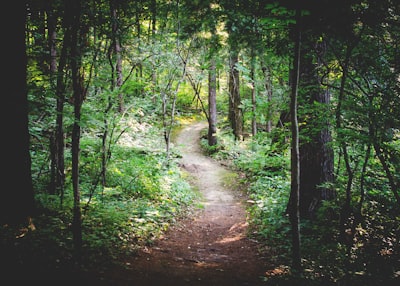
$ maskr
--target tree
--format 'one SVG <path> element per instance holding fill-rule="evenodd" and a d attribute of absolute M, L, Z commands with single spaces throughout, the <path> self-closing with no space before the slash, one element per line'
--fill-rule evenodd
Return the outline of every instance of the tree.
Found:
<path fill-rule="evenodd" d="M 115 87 L 117 89 L 121 88 L 123 83 L 122 68 L 122 58 L 121 54 L 120 31 L 118 14 L 119 12 L 118 5 L 118 1 L 110 0 L 111 24 L 112 27 L 111 32 L 111 45 L 109 49 L 109 59 L 111 64 L 113 62 L 112 58 L 112 54 L 115 54 L 115 73 L 114 71 L 114 67 L 112 64 L 112 91 Z M 124 112 L 125 107 L 124 106 L 124 101 L 123 94 L 120 92 L 118 95 L 119 102 L 118 106 L 118 110 L 120 113 Z"/>
<path fill-rule="evenodd" d="M 239 71 L 237 66 L 239 59 L 239 53 L 237 45 L 232 37 L 230 37 L 231 39 L 229 58 L 229 80 L 228 84 L 229 104 L 229 119 L 233 133 L 236 140 L 241 139 L 243 131 L 243 116 L 241 106 L 240 84 Z"/>
<path fill-rule="evenodd" d="M 299 142 L 299 130 L 297 114 L 297 101 L 299 84 L 300 70 L 300 59 L 301 35 L 301 11 L 299 6 L 296 11 L 295 38 L 295 42 L 293 62 L 293 70 L 290 107 L 291 119 L 291 131 L 292 135 L 291 144 L 291 191 L 290 195 L 291 199 L 289 214 L 292 227 L 292 260 L 293 268 L 298 272 L 301 268 L 301 250 L 300 227 L 300 188 L 301 180 L 300 176 L 301 172 Z"/>
<path fill-rule="evenodd" d="M 236 140 L 241 139 L 243 131 L 243 118 L 242 103 L 240 91 L 240 74 L 237 66 L 239 62 L 239 55 L 241 48 L 240 44 L 241 42 L 241 38 L 242 18 L 240 13 L 241 5 L 241 1 L 222 1 L 224 12 L 227 16 L 226 25 L 226 30 L 228 34 L 227 44 L 229 48 L 228 55 L 229 72 L 228 85 L 228 108 L 229 106 L 228 116 L 229 122 Z"/>
<path fill-rule="evenodd" d="M 1 172 L 2 176 L 2 196 L 0 204 L 0 224 L 7 224 L 25 222 L 27 218 L 32 217 L 35 211 L 34 195 L 31 172 L 30 141 L 28 126 L 27 72 L 27 60 L 25 40 L 26 7 L 24 1 L 13 1 L 8 9 L 9 23 L 14 29 L 7 29 L 5 36 L 11 41 L 3 47 L 6 47 L 5 55 L 7 55 L 5 64 L 11 68 L 2 76 L 3 81 L 3 87 L 8 87 L 8 93 L 4 98 L 4 104 L 9 112 L 4 112 L 8 118 L 2 118 L 3 126 L 3 134 L 7 136 L 2 141 L 2 149 L 6 154 L 8 160 L 4 160 L 4 167 Z"/>
<path fill-rule="evenodd" d="M 65 78 L 64 71 L 66 63 L 67 46 L 63 45 L 59 61 L 57 64 L 57 56 L 58 52 L 57 47 L 57 28 L 58 16 L 54 1 L 49 1 L 47 4 L 47 11 L 48 39 L 50 55 L 50 84 L 56 95 L 56 119 L 55 126 L 50 139 L 51 173 L 49 189 L 49 193 L 61 195 L 61 202 L 64 195 L 65 173 L 64 150 L 64 136 L 63 115 L 65 99 Z M 64 35 L 68 38 L 68 31 L 65 31 Z"/>
<path fill-rule="evenodd" d="M 212 55 L 210 60 L 209 75 L 209 81 L 208 102 L 209 110 L 208 115 L 209 122 L 208 133 L 208 142 L 209 146 L 213 146 L 217 144 L 217 139 L 216 135 L 217 129 L 217 109 L 216 100 L 217 92 L 216 87 L 217 89 L 216 74 L 216 62 L 215 57 L 216 56 Z"/>
<path fill-rule="evenodd" d="M 72 156 L 72 181 L 74 197 L 73 218 L 72 228 L 76 259 L 80 261 L 82 242 L 82 222 L 80 200 L 79 171 L 80 149 L 81 125 L 81 110 L 85 92 L 84 85 L 84 79 L 81 68 L 82 66 L 82 46 L 82 40 L 81 18 L 81 9 L 83 8 L 80 0 L 75 0 L 66 2 L 66 17 L 68 17 L 71 25 L 71 57 L 70 61 L 72 78 L 74 109 L 74 120 L 72 134 L 72 144 L 71 148 Z"/>
<path fill-rule="evenodd" d="M 208 28 L 212 34 L 209 45 L 209 63 L 208 74 L 209 72 L 208 81 L 208 117 L 207 115 L 209 125 L 208 130 L 208 142 L 209 146 L 213 146 L 217 144 L 217 100 L 217 58 L 218 52 L 220 47 L 219 38 L 217 34 L 217 25 L 218 17 L 215 15 L 216 13 L 211 6 L 211 2 L 209 9 L 210 9 L 211 13 L 209 13 L 210 16 Z"/>
<path fill-rule="evenodd" d="M 301 190 L 300 207 L 302 217 L 312 217 L 316 210 L 322 200 L 330 200 L 335 198 L 335 193 L 329 183 L 333 183 L 333 150 L 330 144 L 332 140 L 330 132 L 329 121 L 327 115 L 330 99 L 330 93 L 325 89 L 321 87 L 320 80 L 318 73 L 319 63 L 315 63 L 316 59 L 309 53 L 311 45 L 320 45 L 319 49 L 324 49 L 324 42 L 316 42 L 314 37 L 303 33 L 303 41 L 305 48 L 302 53 L 301 68 L 300 94 L 303 106 L 301 119 L 305 127 L 301 128 L 302 138 L 300 149 L 301 173 Z"/>
<path fill-rule="evenodd" d="M 305 9 L 309 11 L 309 15 L 305 17 L 302 35 L 302 43 L 299 90 L 299 97 L 302 107 L 301 113 L 299 116 L 303 126 L 300 130 L 301 141 L 300 142 L 300 162 L 301 166 L 300 181 L 300 213 L 302 217 L 313 217 L 322 200 L 331 200 L 335 198 L 336 194 L 331 185 L 333 181 L 333 150 L 331 145 L 332 139 L 331 135 L 329 118 L 330 98 L 330 91 L 321 85 L 322 79 L 320 70 L 323 66 L 326 52 L 326 35 L 319 28 L 322 19 L 325 15 L 319 11 L 325 11 L 319 2 L 314 5 L 305 5 Z"/>

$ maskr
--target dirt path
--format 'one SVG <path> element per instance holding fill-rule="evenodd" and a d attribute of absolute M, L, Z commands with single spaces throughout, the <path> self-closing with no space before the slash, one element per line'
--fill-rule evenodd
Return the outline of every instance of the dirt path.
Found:
<path fill-rule="evenodd" d="M 238 191 L 232 190 L 226 184 L 227 179 L 233 178 L 233 174 L 217 162 L 203 155 L 200 150 L 199 143 L 200 131 L 207 126 L 201 122 L 186 126 L 177 137 L 176 142 L 182 153 L 181 166 L 193 176 L 193 182 L 202 194 L 204 207 L 193 217 L 179 223 L 168 231 L 155 245 L 140 252 L 137 257 L 127 263 L 131 267 L 124 276 L 114 277 L 114 281 L 120 285 L 205 285 L 210 286 L 263 285 L 261 278 L 267 268 L 266 259 L 261 257 L 257 250 L 257 243 L 246 238 L 247 225 L 245 208 L 243 204 L 244 199 Z"/>

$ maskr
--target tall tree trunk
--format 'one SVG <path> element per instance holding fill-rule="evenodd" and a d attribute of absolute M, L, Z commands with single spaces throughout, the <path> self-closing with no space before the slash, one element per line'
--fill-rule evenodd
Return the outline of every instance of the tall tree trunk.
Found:
<path fill-rule="evenodd" d="M 320 79 L 318 73 L 318 69 L 320 62 L 316 63 L 310 52 L 310 47 L 315 45 L 314 36 L 309 30 L 305 39 L 303 36 L 303 43 L 307 43 L 301 54 L 301 60 L 302 64 L 300 68 L 301 79 L 300 84 L 302 92 L 301 99 L 304 105 L 305 114 L 302 114 L 302 120 L 306 122 L 305 128 L 301 130 L 303 137 L 307 139 L 300 143 L 301 180 L 300 187 L 300 213 L 302 217 L 313 217 L 322 200 L 330 200 L 336 197 L 335 190 L 328 185 L 333 181 L 333 151 L 330 145 L 332 140 L 329 128 L 329 123 L 327 119 L 327 112 L 330 102 L 330 94 L 326 90 L 321 88 Z M 324 42 L 320 42 L 320 50 L 324 51 Z M 319 110 L 314 110 L 317 102 Z M 317 115 L 322 113 L 322 117 Z"/>
<path fill-rule="evenodd" d="M 291 148 L 291 187 L 289 215 L 292 228 L 292 259 L 293 269 L 297 271 L 301 271 L 301 249 L 300 226 L 300 173 L 301 173 L 299 145 L 299 130 L 297 114 L 297 103 L 300 69 L 300 56 L 301 34 L 301 29 L 300 22 L 301 18 L 300 14 L 301 12 L 299 7 L 296 12 L 295 39 L 295 45 L 293 67 L 290 108 L 291 116 L 291 131 L 292 135 Z"/>
<path fill-rule="evenodd" d="M 9 91 L 8 96 L 3 97 L 3 104 L 5 108 L 12 112 L 3 112 L 5 116 L 2 117 L 3 126 L 2 133 L 5 137 L 2 141 L 2 150 L 5 154 L 1 176 L 2 192 L 0 202 L 0 225 L 25 222 L 27 218 L 34 215 L 34 193 L 32 184 L 31 169 L 31 159 L 29 151 L 30 141 L 28 122 L 27 73 L 26 71 L 27 63 L 25 35 L 26 30 L 26 7 L 23 1 L 13 1 L 8 4 L 9 6 L 7 12 L 9 24 L 12 29 L 5 29 L 4 37 L 8 39 L 7 45 L 3 45 L 5 58 L 3 64 L 13 68 L 2 74 L 3 87 Z"/>
<path fill-rule="evenodd" d="M 348 239 L 348 234 L 346 230 L 349 227 L 348 222 L 351 212 L 351 202 L 352 194 L 351 192 L 354 175 L 354 171 L 351 167 L 350 160 L 347 147 L 347 142 L 341 141 L 340 143 L 340 147 L 343 157 L 345 163 L 347 179 L 346 190 L 346 195 L 344 203 L 341 212 L 340 226 L 340 230 L 341 240 L 347 242 L 347 253 L 349 253 L 352 246 L 352 239 Z M 342 105 L 345 99 L 345 89 L 347 81 L 348 75 L 348 71 L 352 50 L 352 49 L 349 45 L 346 49 L 346 53 L 344 61 L 342 65 L 341 64 L 342 72 L 341 83 L 340 83 L 338 99 L 335 116 L 336 124 L 336 129 L 339 133 L 342 128 Z"/>
<path fill-rule="evenodd" d="M 49 61 L 50 77 L 53 78 L 57 71 L 57 49 L 56 45 L 57 39 L 57 29 L 56 31 L 57 23 L 57 17 L 54 10 L 55 10 L 53 6 L 52 7 L 53 1 L 49 1 L 47 9 L 47 16 L 48 38 L 48 43 L 50 54 Z M 52 83 L 53 85 L 53 80 Z"/>
<path fill-rule="evenodd" d="M 157 1 L 155 0 L 151 0 L 151 8 L 150 6 L 151 14 L 151 43 L 154 47 L 156 41 L 155 40 L 157 28 L 156 29 L 157 19 Z M 156 65 L 152 64 L 151 78 L 152 84 L 152 94 L 155 95 L 156 93 L 157 80 L 157 76 Z M 156 97 L 154 96 L 153 95 L 154 103 Z"/>
<path fill-rule="evenodd" d="M 252 124 L 252 137 L 256 136 L 257 132 L 257 125 L 256 112 L 257 108 L 256 99 L 257 92 L 255 72 L 255 55 L 254 48 L 252 48 L 251 53 L 251 66 L 250 75 L 252 82 L 251 98 L 252 102 Z"/>
<path fill-rule="evenodd" d="M 50 54 L 49 61 L 50 83 L 52 89 L 57 94 L 56 90 L 57 84 L 57 51 L 56 44 L 57 36 L 56 29 L 57 23 L 57 19 L 55 15 L 53 6 L 52 5 L 53 1 L 49 1 L 46 6 L 47 16 L 48 38 L 49 56 Z M 57 144 L 56 135 L 55 129 L 50 136 L 50 154 L 51 162 L 50 169 L 50 173 L 49 194 L 56 194 L 56 189 L 59 189 L 56 185 L 56 177 L 58 164 L 57 161 L 58 156 L 57 151 L 56 142 Z M 56 116 L 59 114 L 56 112 Z"/>
<path fill-rule="evenodd" d="M 111 49 L 115 54 L 115 83 L 113 79 L 112 85 L 116 87 L 115 88 L 119 89 L 123 84 L 122 65 L 121 47 L 119 35 L 118 16 L 118 1 L 114 0 L 110 0 L 110 8 L 112 23 L 112 40 Z M 118 105 L 118 111 L 123 114 L 124 110 L 124 99 L 121 91 L 118 95 L 119 102 Z M 114 79 L 114 73 L 113 76 Z"/>
<path fill-rule="evenodd" d="M 113 91 L 121 87 L 123 83 L 122 74 L 122 59 L 120 53 L 120 48 L 118 36 L 118 23 L 117 8 L 117 4 L 115 0 L 110 0 L 109 4 L 110 6 L 110 15 L 112 20 L 111 31 L 112 29 L 111 41 L 110 46 L 108 50 L 108 59 L 110 64 L 111 70 L 111 84 L 110 88 L 112 92 Z M 101 148 L 102 152 L 101 157 L 102 157 L 101 174 L 101 182 L 103 189 L 106 185 L 107 170 L 108 150 L 107 145 L 109 128 L 108 115 L 113 105 L 111 93 L 107 98 L 106 108 L 104 112 L 104 128 L 102 136 L 102 144 Z M 124 112 L 124 107 L 123 96 L 120 92 L 118 95 L 118 112 Z M 114 64 L 113 56 L 115 53 L 115 69 Z"/>
<path fill-rule="evenodd" d="M 216 61 L 214 56 L 213 55 L 210 61 L 209 74 L 209 87 L 208 94 L 209 118 L 208 138 L 208 142 L 209 146 L 213 146 L 217 144 L 217 138 L 216 134 L 217 130 L 217 120 L 216 91 Z"/>
<path fill-rule="evenodd" d="M 57 67 L 56 92 L 56 122 L 54 140 L 55 178 L 54 189 L 54 193 L 59 194 L 62 204 L 64 195 L 65 175 L 65 162 L 64 153 L 65 149 L 64 134 L 63 118 L 65 99 L 65 69 L 67 64 L 67 60 L 71 45 L 71 25 L 72 25 L 69 12 L 65 11 L 63 22 L 64 33 L 63 42 L 59 62 Z"/>
<path fill-rule="evenodd" d="M 238 59 L 239 53 L 238 55 L 237 47 L 231 47 L 232 49 L 230 56 L 230 62 L 229 85 L 229 120 L 236 140 L 241 139 L 243 130 L 242 114 L 240 106 L 241 102 L 240 92 L 239 85 L 240 87 L 239 80 L 239 72 L 235 65 L 238 63 Z"/>
<path fill-rule="evenodd" d="M 82 219 L 80 201 L 79 170 L 80 152 L 81 122 L 81 109 L 84 96 L 83 75 L 81 72 L 81 45 L 79 37 L 80 37 L 80 20 L 81 16 L 80 12 L 82 8 L 80 0 L 76 0 L 68 2 L 67 6 L 71 13 L 72 24 L 71 33 L 71 67 L 73 91 L 74 109 L 74 121 L 72 133 L 72 181 L 74 198 L 73 219 L 72 227 L 75 256 L 76 261 L 80 261 L 81 257 L 82 239 Z"/>
<path fill-rule="evenodd" d="M 262 69 L 264 75 L 265 85 L 265 89 L 267 93 L 267 101 L 269 104 L 268 103 L 267 115 L 267 119 L 266 128 L 267 132 L 271 132 L 272 130 L 272 119 L 271 121 L 272 113 L 272 105 L 271 107 L 272 102 L 273 92 L 272 87 L 271 72 L 271 68 L 269 67 L 263 66 Z"/>
<path fill-rule="evenodd" d="M 157 1 L 155 0 L 151 0 L 151 4 L 150 8 L 151 12 L 151 35 L 154 39 L 154 37 L 156 33 L 157 15 Z"/>

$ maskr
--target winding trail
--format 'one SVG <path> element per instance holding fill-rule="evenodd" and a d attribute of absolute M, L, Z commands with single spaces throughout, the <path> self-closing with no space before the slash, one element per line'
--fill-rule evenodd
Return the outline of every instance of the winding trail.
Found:
<path fill-rule="evenodd" d="M 204 207 L 195 213 L 193 217 L 180 222 L 169 229 L 165 235 L 152 246 L 143 250 L 129 263 L 131 267 L 128 281 L 121 278 L 119 285 L 179 285 L 236 286 L 249 285 L 254 286 L 263 285 L 262 278 L 268 266 L 265 258 L 261 256 L 257 249 L 257 242 L 246 238 L 247 225 L 246 214 L 243 195 L 237 190 L 232 189 L 230 181 L 237 179 L 235 173 L 231 172 L 214 160 L 202 154 L 199 145 L 200 133 L 207 125 L 203 122 L 186 125 L 176 138 L 175 143 L 180 149 L 182 154 L 181 165 L 189 174 L 192 178 L 192 182 L 202 195 L 203 199 L 202 203 Z"/>

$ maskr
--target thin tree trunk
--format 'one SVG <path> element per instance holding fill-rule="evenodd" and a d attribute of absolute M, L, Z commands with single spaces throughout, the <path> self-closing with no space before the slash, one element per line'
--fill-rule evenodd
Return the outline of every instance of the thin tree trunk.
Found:
<path fill-rule="evenodd" d="M 271 117 L 272 111 L 271 113 L 272 108 L 271 104 L 273 95 L 271 77 L 271 72 L 269 67 L 263 67 L 262 70 L 264 75 L 265 85 L 265 89 L 267 93 L 267 101 L 268 103 L 267 118 L 266 128 L 267 132 L 271 132 L 272 130 L 272 122 Z"/>
<path fill-rule="evenodd" d="M 351 167 L 346 142 L 340 142 L 340 149 L 344 159 L 347 176 L 346 194 L 345 201 L 343 207 L 341 211 L 340 224 L 340 239 L 343 241 L 352 241 L 352 239 L 347 239 L 348 233 L 346 233 L 347 226 L 347 222 L 350 216 L 351 212 L 351 192 L 354 175 L 354 171 Z M 348 75 L 348 68 L 350 61 L 351 53 L 352 49 L 348 46 L 346 51 L 346 55 L 342 67 L 342 76 L 339 91 L 338 101 L 336 111 L 336 130 L 340 132 L 342 125 L 342 104 L 344 100 L 345 94 L 345 88 Z M 347 247 L 347 253 L 349 253 L 352 243 L 350 242 Z"/>
<path fill-rule="evenodd" d="M 54 13 L 54 10 L 52 5 L 53 1 L 49 1 L 47 8 L 46 6 L 47 12 L 48 40 L 48 45 L 50 53 L 49 61 L 50 83 L 53 90 L 56 90 L 57 84 L 57 52 L 56 43 L 57 37 L 56 29 L 57 19 Z M 50 158 L 51 162 L 50 169 L 50 181 L 48 190 L 50 194 L 56 194 L 56 190 L 60 188 L 56 185 L 56 177 L 58 164 L 57 161 L 58 156 L 56 143 L 57 143 L 56 137 L 56 133 L 55 129 L 50 136 Z M 59 114 L 56 112 L 56 116 Z"/>
<path fill-rule="evenodd" d="M 252 48 L 251 53 L 251 66 L 250 75 L 252 82 L 251 98 L 252 104 L 252 120 L 251 124 L 252 128 L 251 127 L 253 137 L 256 136 L 257 132 L 257 119 L 256 114 L 257 106 L 256 101 L 257 89 L 255 81 L 256 81 L 255 74 L 255 57 L 254 48 Z"/>
<path fill-rule="evenodd" d="M 364 187 L 365 183 L 365 176 L 366 172 L 370 157 L 371 157 L 371 144 L 369 143 L 365 154 L 364 161 L 361 174 L 360 183 L 360 197 L 358 211 L 361 217 L 362 213 L 363 207 L 363 205 L 365 198 L 365 191 Z"/>
<path fill-rule="evenodd" d="M 299 140 L 299 130 L 297 114 L 297 103 L 300 67 L 300 48 L 301 42 L 300 13 L 301 13 L 299 7 L 296 12 L 295 39 L 295 46 L 293 66 L 293 74 L 290 106 L 291 116 L 291 130 L 292 134 L 291 149 L 291 205 L 289 214 L 292 227 L 292 260 L 293 268 L 296 272 L 301 270 L 301 250 L 300 227 L 300 214 L 299 210 L 300 202 L 300 163 Z"/>
<path fill-rule="evenodd" d="M 215 57 L 213 56 L 210 61 L 209 76 L 209 90 L 208 95 L 209 115 L 208 142 L 209 146 L 213 146 L 217 144 L 217 139 L 216 135 L 217 129 L 217 116 L 216 93 L 216 66 Z"/>
<path fill-rule="evenodd" d="M 81 108 L 84 96 L 83 80 L 83 76 L 81 73 L 81 54 L 79 37 L 80 33 L 80 18 L 81 4 L 80 0 L 76 0 L 68 2 L 67 6 L 71 11 L 72 18 L 71 41 L 71 67 L 73 91 L 74 109 L 74 121 L 72 133 L 72 179 L 74 203 L 73 212 L 73 219 L 72 228 L 75 259 L 79 262 L 81 258 L 82 238 L 82 219 L 80 201 L 79 171 L 80 149 L 80 143 L 81 129 L 80 125 L 81 115 Z"/>
<path fill-rule="evenodd" d="M 65 80 L 64 73 L 67 62 L 68 52 L 71 45 L 71 22 L 69 12 L 65 12 L 63 21 L 64 33 L 63 43 L 57 70 L 56 97 L 56 127 L 54 139 L 55 155 L 55 192 L 60 195 L 60 204 L 62 205 L 64 196 L 65 174 L 65 163 L 64 156 L 65 148 L 63 119 L 64 115 L 65 91 Z"/>
<path fill-rule="evenodd" d="M 57 47 L 56 49 L 57 33 L 56 29 L 57 25 L 57 18 L 54 12 L 54 9 L 52 5 L 53 1 L 49 1 L 47 12 L 48 18 L 47 16 L 48 32 L 48 39 L 50 54 L 49 62 L 50 62 L 49 66 L 51 79 L 53 77 L 57 71 Z M 52 83 L 53 85 L 53 80 Z"/>
<path fill-rule="evenodd" d="M 187 65 L 190 53 L 190 50 L 192 42 L 190 42 L 186 55 L 183 55 L 180 44 L 178 39 L 177 44 L 178 56 L 180 57 L 182 64 L 182 73 L 180 78 L 177 83 L 172 95 L 171 112 L 169 118 L 167 113 L 168 109 L 168 96 L 167 94 L 172 85 L 173 78 L 171 78 L 165 89 L 162 93 L 162 100 L 163 118 L 164 138 L 166 145 L 166 151 L 167 165 L 169 160 L 170 154 L 171 133 L 173 125 L 175 118 L 175 112 L 177 96 L 179 89 L 181 84 L 187 76 Z"/>
<path fill-rule="evenodd" d="M 115 54 L 115 84 L 114 79 L 112 84 L 117 89 L 121 87 L 123 83 L 122 66 L 121 46 L 119 37 L 118 14 L 118 2 L 114 0 L 110 0 L 110 8 L 112 23 L 111 30 L 112 28 L 112 43 L 110 48 Z M 120 92 L 118 95 L 119 102 L 118 105 L 118 112 L 123 113 L 125 108 L 124 107 L 124 101 L 123 94 Z"/>
<path fill-rule="evenodd" d="M 111 38 L 112 38 L 110 46 L 108 50 L 108 58 L 111 68 L 111 85 L 110 87 L 111 91 L 122 86 L 123 82 L 122 77 L 122 65 L 120 53 L 120 47 L 118 39 L 117 10 L 115 0 L 110 0 L 110 12 L 112 20 L 112 27 L 111 25 L 112 34 Z M 106 108 L 104 112 L 104 129 L 102 137 L 102 152 L 101 181 L 103 190 L 106 184 L 108 151 L 107 146 L 109 127 L 108 117 L 107 116 L 113 105 L 111 95 L 108 95 L 107 100 L 107 104 Z M 123 98 L 120 93 L 118 96 L 119 101 L 118 104 L 118 111 L 122 113 L 124 108 L 123 107 Z M 113 52 L 115 53 L 116 57 L 115 69 L 114 70 L 113 56 Z"/>

